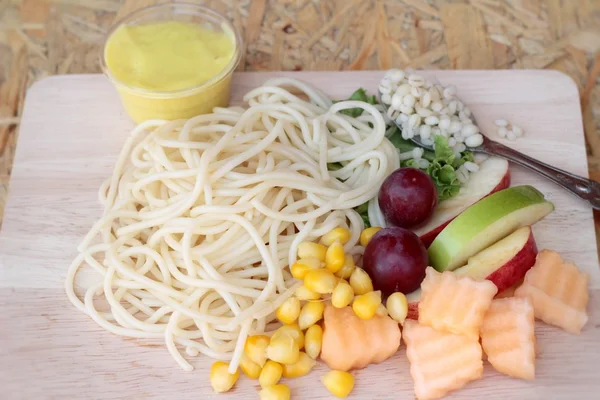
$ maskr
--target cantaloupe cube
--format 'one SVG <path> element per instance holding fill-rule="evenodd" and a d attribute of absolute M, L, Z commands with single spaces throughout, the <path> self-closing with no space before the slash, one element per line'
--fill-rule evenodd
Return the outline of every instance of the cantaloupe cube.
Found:
<path fill-rule="evenodd" d="M 490 280 L 476 281 L 468 277 L 459 277 L 448 271 L 440 273 L 429 266 L 426 271 L 426 276 L 421 286 L 422 293 L 418 308 L 419 323 L 430 326 L 439 331 L 465 335 L 471 338 L 478 338 L 481 325 L 485 314 L 497 292 L 497 288 Z"/>
<path fill-rule="evenodd" d="M 481 340 L 483 349 L 493 367 L 500 372 L 513 377 L 531 380 L 535 379 L 535 341 L 534 326 L 535 322 L 533 306 L 528 298 L 513 298 L 494 299 L 486 314 L 481 329 Z"/>
<path fill-rule="evenodd" d="M 587 323 L 588 317 L 586 311 L 588 300 L 588 292 L 589 274 L 579 271 L 574 263 L 566 262 L 556 251 L 542 250 L 538 255 L 534 266 L 527 272 L 523 283 L 515 292 L 515 297 L 526 297 L 531 300 L 534 310 L 535 317 L 549 324 L 560 327 L 566 331 L 575 334 L 579 334 L 583 326 Z"/>
<path fill-rule="evenodd" d="M 407 356 L 410 363 L 410 370 L 414 383 L 414 388 L 417 399 L 422 400 L 437 399 L 445 396 L 448 392 L 461 388 L 471 381 L 480 378 L 483 372 L 482 351 L 478 339 L 450 333 L 440 332 L 428 326 L 422 325 L 413 320 L 407 319 L 404 324 L 403 337 L 407 347 Z"/>

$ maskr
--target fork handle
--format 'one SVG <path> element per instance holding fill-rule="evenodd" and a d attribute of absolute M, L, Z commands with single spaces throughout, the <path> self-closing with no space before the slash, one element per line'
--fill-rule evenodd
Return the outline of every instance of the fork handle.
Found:
<path fill-rule="evenodd" d="M 600 209 L 600 183 L 578 176 L 536 160 L 526 155 L 495 141 L 489 140 L 483 147 L 484 152 L 501 157 L 534 171 L 566 189 L 580 198 L 589 202 L 594 209 Z"/>

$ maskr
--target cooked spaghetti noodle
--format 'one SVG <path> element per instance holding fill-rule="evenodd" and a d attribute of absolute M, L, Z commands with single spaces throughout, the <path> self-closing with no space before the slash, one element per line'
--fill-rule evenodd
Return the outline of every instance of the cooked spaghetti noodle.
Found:
<path fill-rule="evenodd" d="M 271 331 L 276 308 L 294 292 L 299 283 L 291 275 L 287 267 L 295 261 L 297 246 L 303 241 L 314 240 L 338 226 L 348 228 L 352 235 L 345 247 L 355 253 L 363 222 L 353 208 L 374 198 L 385 177 L 399 165 L 397 152 L 385 136 L 385 123 L 378 109 L 366 103 L 347 101 L 334 104 L 318 90 L 299 81 L 281 78 L 269 81 L 246 95 L 247 108 L 232 107 L 215 109 L 213 113 L 186 120 L 145 122 L 134 130 L 124 146 L 110 178 L 100 187 L 100 200 L 104 208 L 103 216 L 95 223 L 78 248 L 79 253 L 67 272 L 66 291 L 72 303 L 107 331 L 127 337 L 164 339 L 169 352 L 184 370 L 194 369 L 178 349 L 183 347 L 188 355 L 201 353 L 216 359 L 230 360 L 231 371 L 238 367 L 247 335 Z M 79 298 L 75 292 L 75 276 L 84 267 L 94 269 L 96 278 Z M 363 108 L 363 115 L 356 119 L 338 112 L 353 107 Z M 101 311 L 97 305 L 102 298 L 108 305 L 108 311 Z M 291 93 L 301 91 L 308 102 Z M 337 163 L 338 169 L 329 168 L 331 163 Z"/>

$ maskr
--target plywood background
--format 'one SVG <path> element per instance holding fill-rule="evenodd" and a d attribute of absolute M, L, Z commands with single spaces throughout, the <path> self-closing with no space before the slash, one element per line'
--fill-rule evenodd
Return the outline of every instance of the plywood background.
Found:
<path fill-rule="evenodd" d="M 580 91 L 586 136 L 590 176 L 600 180 L 600 15 L 600 0 L 238 0 L 185 0 L 202 3 L 227 15 L 242 33 L 247 44 L 240 70 L 352 70 L 400 67 L 455 69 L 555 69 L 565 72 L 575 80 Z M 105 32 L 115 19 L 139 7 L 157 2 L 152 0 L 0 0 L 0 223 L 6 197 L 24 95 L 27 87 L 40 78 L 53 74 L 99 72 L 98 55 Z"/>

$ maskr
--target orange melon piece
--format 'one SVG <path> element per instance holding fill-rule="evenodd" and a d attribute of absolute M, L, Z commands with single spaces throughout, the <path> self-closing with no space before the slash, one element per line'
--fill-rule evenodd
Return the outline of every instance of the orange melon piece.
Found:
<path fill-rule="evenodd" d="M 573 334 L 579 334 L 588 319 L 587 312 L 589 275 L 578 270 L 575 264 L 563 260 L 559 253 L 549 250 L 543 250 L 538 254 L 535 265 L 526 273 L 523 284 L 515 292 L 515 297 L 530 298 L 533 306 L 535 317 L 551 325 L 555 325 Z"/>
<path fill-rule="evenodd" d="M 489 280 L 476 281 L 468 277 L 458 277 L 451 272 L 447 271 L 440 273 L 431 267 L 427 267 L 426 276 L 421 285 L 421 297 L 418 307 L 418 319 L 419 323 L 430 326 L 437 330 L 457 334 L 465 335 L 472 339 L 477 339 L 484 316 L 497 292 L 497 287 Z"/>
<path fill-rule="evenodd" d="M 401 333 L 398 323 L 387 316 L 375 316 L 371 319 L 365 320 L 358 318 L 351 307 L 336 308 L 329 304 L 325 308 L 324 314 L 322 348 L 320 356 L 330 369 L 346 371 L 363 368 L 369 364 L 382 362 L 391 357 L 396 353 L 401 343 Z"/>
<path fill-rule="evenodd" d="M 497 371 L 513 377 L 531 380 L 535 379 L 535 340 L 534 327 L 535 323 L 533 306 L 528 298 L 502 298 L 493 301 L 485 316 L 481 329 L 481 343 L 488 360 Z"/>
<path fill-rule="evenodd" d="M 407 347 L 407 357 L 410 363 L 410 370 L 414 383 L 414 388 L 417 399 L 422 400 L 438 399 L 444 396 L 449 392 L 465 386 L 468 382 L 480 378 L 483 372 L 482 351 L 478 338 L 472 338 L 462 335 L 440 332 L 428 326 L 422 325 L 413 320 L 406 319 L 403 329 L 403 337 Z"/>

